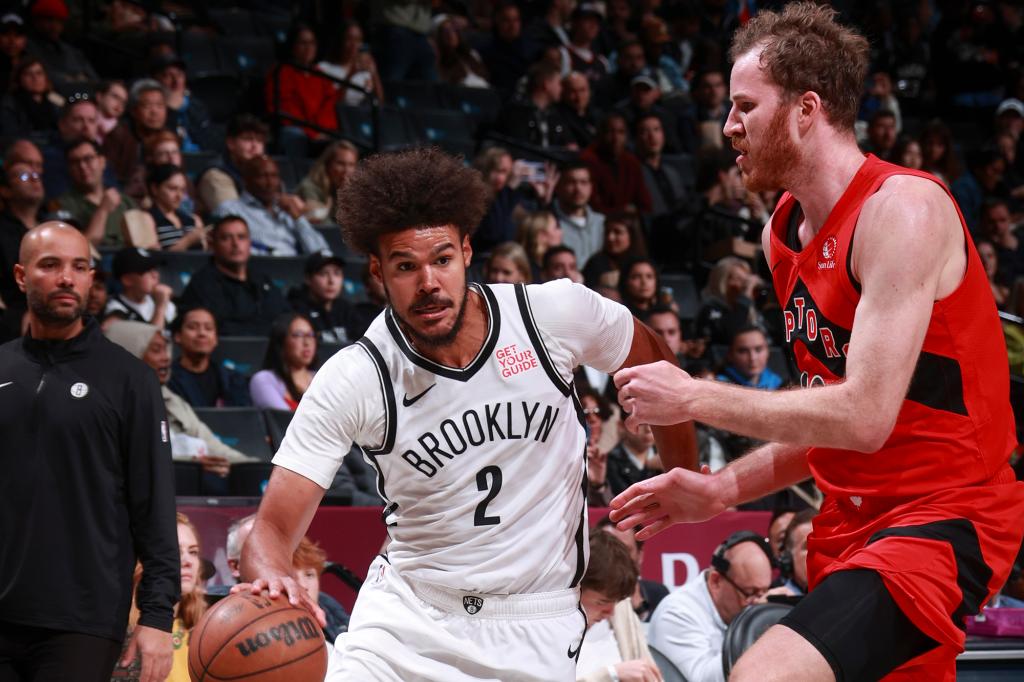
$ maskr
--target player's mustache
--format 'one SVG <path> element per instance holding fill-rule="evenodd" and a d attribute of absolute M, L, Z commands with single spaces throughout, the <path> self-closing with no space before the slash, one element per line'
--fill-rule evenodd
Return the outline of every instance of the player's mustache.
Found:
<path fill-rule="evenodd" d="M 418 311 L 432 307 L 450 307 L 454 304 L 450 298 L 444 297 L 439 294 L 432 294 L 419 299 L 409 308 L 413 311 Z"/>

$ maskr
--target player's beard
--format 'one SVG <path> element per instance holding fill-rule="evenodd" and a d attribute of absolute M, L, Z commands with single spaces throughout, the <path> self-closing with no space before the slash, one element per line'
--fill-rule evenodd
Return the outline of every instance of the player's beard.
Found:
<path fill-rule="evenodd" d="M 85 304 L 82 297 L 72 289 L 58 289 L 44 296 L 40 291 L 31 290 L 27 291 L 27 303 L 34 316 L 46 325 L 54 327 L 65 327 L 72 324 L 81 318 L 85 310 Z M 70 309 L 60 308 L 50 301 L 54 296 L 72 294 L 76 300 L 76 306 Z"/>
<path fill-rule="evenodd" d="M 788 110 L 780 105 L 772 117 L 766 130 L 762 136 L 763 142 L 759 148 L 752 148 L 746 138 L 733 138 L 733 146 L 746 151 L 748 172 L 741 171 L 743 182 L 748 191 L 757 193 L 785 189 L 794 169 L 798 168 L 802 158 L 801 151 L 791 138 L 787 129 Z"/>
<path fill-rule="evenodd" d="M 431 335 L 421 333 L 411 324 L 392 306 L 392 310 L 403 330 L 411 339 L 415 345 L 420 347 L 441 348 L 451 345 L 456 339 L 463 325 L 467 305 L 468 293 L 468 287 L 464 287 L 462 298 L 459 305 L 453 325 L 447 332 Z M 416 300 L 410 307 L 410 311 L 421 306 L 436 305 L 447 301 L 438 295 L 433 295 Z"/>

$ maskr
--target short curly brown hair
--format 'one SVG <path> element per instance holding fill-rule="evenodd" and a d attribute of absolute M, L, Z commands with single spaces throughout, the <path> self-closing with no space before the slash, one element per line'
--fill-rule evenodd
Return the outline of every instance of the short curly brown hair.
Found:
<path fill-rule="evenodd" d="M 489 194 L 486 184 L 478 171 L 465 166 L 461 159 L 451 156 L 436 148 L 420 148 L 411 150 L 376 155 L 361 163 L 338 197 L 338 219 L 346 243 L 358 252 L 378 254 L 379 238 L 382 234 L 418 227 L 455 225 L 463 237 L 476 229 L 486 211 Z"/>
<path fill-rule="evenodd" d="M 869 46 L 866 38 L 836 22 L 836 10 L 809 2 L 788 4 L 781 12 L 762 11 L 735 33 L 729 55 L 734 62 L 751 50 L 763 47 L 759 61 L 789 98 L 809 91 L 817 93 L 824 104 L 824 113 L 831 124 L 840 129 L 853 131 L 868 66 Z"/>

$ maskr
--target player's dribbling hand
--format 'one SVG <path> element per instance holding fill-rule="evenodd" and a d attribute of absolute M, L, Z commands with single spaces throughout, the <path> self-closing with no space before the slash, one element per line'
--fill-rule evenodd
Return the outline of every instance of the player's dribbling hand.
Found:
<path fill-rule="evenodd" d="M 668 527 L 680 522 L 699 522 L 712 518 L 726 509 L 722 499 L 719 480 L 715 475 L 709 475 L 709 470 L 705 465 L 700 473 L 678 468 L 633 485 L 610 501 L 610 517 L 620 530 L 625 531 L 641 526 L 635 535 L 638 540 L 644 541 Z"/>
<path fill-rule="evenodd" d="M 307 591 L 292 578 L 288 576 L 284 576 L 267 579 L 258 578 L 251 583 L 240 583 L 233 586 L 230 591 L 233 594 L 248 590 L 254 595 L 259 595 L 266 591 L 271 599 L 275 599 L 285 595 L 293 606 L 299 606 L 306 609 L 315 616 L 321 627 L 326 627 L 326 619 L 325 612 L 310 597 Z"/>
<path fill-rule="evenodd" d="M 131 633 L 129 643 L 122 657 L 121 666 L 127 668 L 133 663 L 137 656 L 141 656 L 141 670 L 139 682 L 163 682 L 170 673 L 172 665 L 173 649 L 171 633 L 146 626 L 138 625 Z"/>
<path fill-rule="evenodd" d="M 620 682 L 661 682 L 663 678 L 659 669 L 653 661 L 642 659 L 636 659 L 623 662 L 614 665 L 615 670 Z"/>
<path fill-rule="evenodd" d="M 685 413 L 682 400 L 686 395 L 688 387 L 695 380 L 677 366 L 666 361 L 624 368 L 615 373 L 614 381 L 618 391 L 618 400 L 624 411 L 628 413 L 625 423 L 628 429 L 635 433 L 641 425 L 672 425 L 688 420 L 690 416 Z"/>

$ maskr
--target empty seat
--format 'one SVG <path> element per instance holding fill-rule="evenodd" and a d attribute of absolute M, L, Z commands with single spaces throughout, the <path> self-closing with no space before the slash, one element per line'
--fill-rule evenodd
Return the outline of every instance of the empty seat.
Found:
<path fill-rule="evenodd" d="M 174 460 L 175 492 L 176 496 L 195 496 L 200 494 L 202 470 L 200 463 L 195 461 L 184 461 Z"/>
<path fill-rule="evenodd" d="M 356 144 L 367 149 L 376 149 L 380 151 L 399 149 L 413 145 L 417 140 L 403 111 L 393 107 L 381 106 L 378 113 L 380 125 L 379 141 L 374 139 L 374 121 L 372 109 L 368 108 L 339 105 L 337 109 L 339 125 L 342 135 Z"/>
<path fill-rule="evenodd" d="M 234 7 L 229 8 L 209 8 L 209 16 L 221 31 L 226 35 L 237 35 L 250 36 L 257 33 L 257 25 L 252 12 Z"/>
<path fill-rule="evenodd" d="M 198 151 L 196 152 L 183 152 L 182 157 L 184 169 L 189 176 L 195 178 L 207 168 L 214 164 L 218 156 L 215 152 L 205 151 Z"/>
<path fill-rule="evenodd" d="M 272 457 L 273 453 L 271 449 L 263 416 L 258 408 L 241 407 L 243 408 L 195 408 L 196 414 L 214 433 L 225 444 L 247 455 L 268 462 Z"/>
<path fill-rule="evenodd" d="M 319 342 L 317 348 L 317 360 L 321 365 L 341 349 L 345 347 L 346 344 Z"/>
<path fill-rule="evenodd" d="M 325 224 L 316 227 L 317 231 L 324 237 L 332 253 L 344 259 L 345 259 L 349 251 L 343 240 L 340 227 L 334 224 Z"/>
<path fill-rule="evenodd" d="M 445 106 L 459 111 L 470 116 L 479 123 L 489 124 L 496 120 L 502 105 L 499 95 L 494 90 L 487 88 L 475 88 L 448 85 L 440 87 Z"/>
<path fill-rule="evenodd" d="M 437 145 L 451 153 L 460 154 L 471 157 L 475 149 L 475 142 L 473 138 L 475 123 L 470 116 L 459 111 L 432 109 L 424 109 L 410 112 L 410 120 L 414 132 L 420 141 Z"/>
<path fill-rule="evenodd" d="M 220 71 L 220 56 L 217 49 L 217 36 L 210 33 L 199 31 L 187 31 L 182 34 L 181 41 L 181 56 L 187 67 L 189 79 L 196 78 L 208 73 L 216 73 Z"/>
<path fill-rule="evenodd" d="M 190 280 L 193 273 L 209 262 L 211 256 L 207 253 L 197 252 L 180 252 L 162 251 L 157 255 L 163 262 L 160 268 L 160 278 L 161 282 L 171 287 L 175 296 L 179 296 L 184 290 Z"/>
<path fill-rule="evenodd" d="M 675 273 L 666 273 L 661 275 L 661 286 L 672 289 L 672 296 L 679 308 L 679 316 L 684 319 L 695 319 L 701 305 L 695 282 L 691 275 Z"/>
<path fill-rule="evenodd" d="M 294 413 L 289 410 L 284 410 L 264 409 L 263 412 L 272 450 L 275 452 L 278 450 L 292 418 Z"/>
<path fill-rule="evenodd" d="M 234 496 L 259 497 L 263 495 L 274 466 L 268 461 L 266 462 L 246 462 L 233 465 L 230 470 L 228 484 L 230 494 Z"/>
<path fill-rule="evenodd" d="M 275 61 L 274 47 L 273 43 L 262 37 L 253 37 L 249 35 L 225 35 L 218 43 L 218 54 L 223 70 L 245 76 L 252 77 L 265 75 Z"/>
<path fill-rule="evenodd" d="M 383 84 L 383 89 L 388 101 L 398 107 L 404 109 L 417 110 L 425 108 L 432 108 L 436 109 L 445 106 L 438 92 L 437 85 L 431 82 L 421 81 L 391 81 Z"/>
<path fill-rule="evenodd" d="M 215 359 L 227 368 L 245 375 L 250 376 L 261 369 L 269 341 L 267 337 L 258 337 L 224 336 L 219 339 L 218 347 L 214 353 Z"/>
<path fill-rule="evenodd" d="M 191 95 L 199 99 L 206 107 L 211 119 L 216 122 L 225 122 L 237 111 L 242 92 L 242 85 L 237 75 L 226 73 L 208 73 L 188 80 L 188 84 Z"/>
<path fill-rule="evenodd" d="M 304 272 L 305 256 L 253 256 L 249 262 L 250 271 L 257 272 L 269 276 L 275 285 L 285 293 L 289 288 L 301 285 L 304 279 Z"/>

